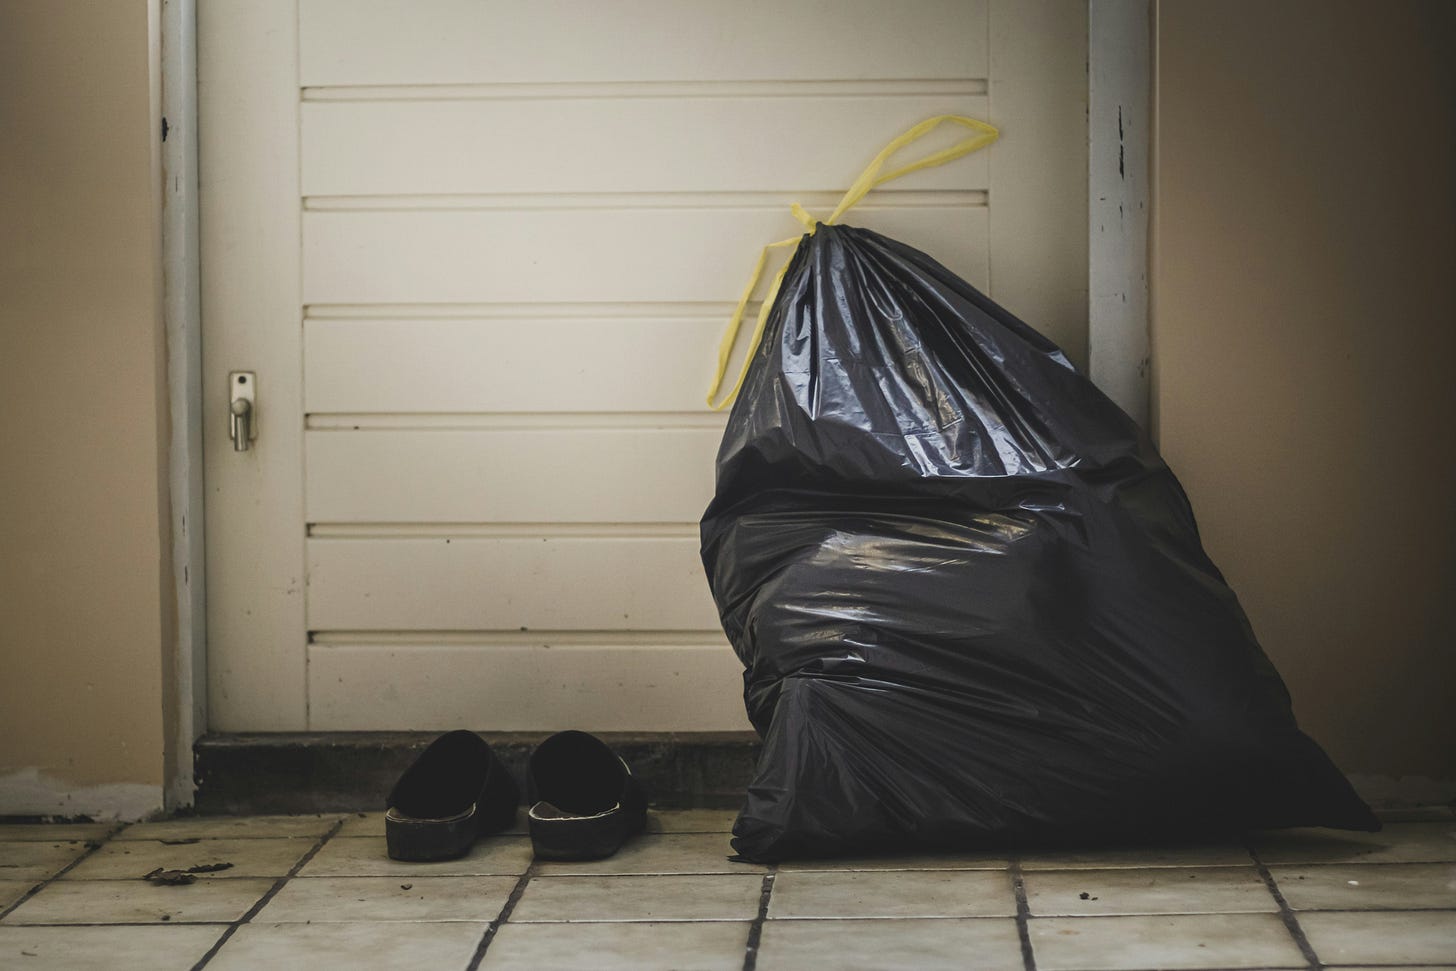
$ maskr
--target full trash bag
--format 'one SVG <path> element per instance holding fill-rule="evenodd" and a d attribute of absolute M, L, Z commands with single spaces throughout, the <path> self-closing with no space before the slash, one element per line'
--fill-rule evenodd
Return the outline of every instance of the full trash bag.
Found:
<path fill-rule="evenodd" d="M 743 664 L 746 710 L 763 743 L 757 770 L 734 828 L 733 847 L 756 861 L 885 850 L 944 849 L 1193 835 L 1300 824 L 1375 831 L 1380 825 L 1322 750 L 1297 727 L 1285 685 L 1260 648 L 1234 595 L 1201 546 L 1191 507 L 1176 478 L 1136 424 L 1074 367 L 1055 345 L 924 253 L 871 231 L 821 223 L 800 242 L 784 275 L 721 442 L 715 496 L 701 521 L 702 557 L 724 629 Z"/>

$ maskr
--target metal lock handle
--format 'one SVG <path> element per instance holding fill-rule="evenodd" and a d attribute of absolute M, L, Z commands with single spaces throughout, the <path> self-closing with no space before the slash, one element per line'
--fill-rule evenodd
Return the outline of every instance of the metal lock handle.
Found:
<path fill-rule="evenodd" d="M 257 438 L 257 426 L 255 414 L 255 394 L 256 378 L 254 372 L 242 371 L 229 372 L 230 403 L 229 408 L 229 432 L 235 451 L 245 451 L 249 449 L 251 441 Z"/>

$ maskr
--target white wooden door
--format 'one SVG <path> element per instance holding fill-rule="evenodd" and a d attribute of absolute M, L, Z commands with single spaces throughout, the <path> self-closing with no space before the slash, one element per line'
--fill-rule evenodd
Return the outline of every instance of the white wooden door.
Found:
<path fill-rule="evenodd" d="M 198 10 L 210 728 L 225 731 L 444 729 L 716 730 L 745 728 L 738 664 L 720 632 L 698 558 L 697 519 L 709 498 L 723 417 L 703 406 L 718 335 L 761 244 L 797 233 L 791 202 L 824 215 L 870 157 L 896 133 L 935 113 L 969 114 L 1003 128 L 992 149 L 881 189 L 843 221 L 883 231 L 932 253 L 1085 360 L 1086 318 L 1085 5 L 1077 0 L 710 0 L 535 0 L 203 0 Z M 227 435 L 227 372 L 256 371 L 257 441 L 235 453 Z"/>

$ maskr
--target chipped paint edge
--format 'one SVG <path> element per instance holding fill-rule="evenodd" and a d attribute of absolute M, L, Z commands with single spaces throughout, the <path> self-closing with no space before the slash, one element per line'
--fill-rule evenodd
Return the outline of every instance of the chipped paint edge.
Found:
<path fill-rule="evenodd" d="M 0 816 L 10 816 L 131 822 L 159 814 L 164 810 L 163 787 L 158 785 L 119 783 L 80 786 L 35 768 L 27 768 L 0 775 Z"/>

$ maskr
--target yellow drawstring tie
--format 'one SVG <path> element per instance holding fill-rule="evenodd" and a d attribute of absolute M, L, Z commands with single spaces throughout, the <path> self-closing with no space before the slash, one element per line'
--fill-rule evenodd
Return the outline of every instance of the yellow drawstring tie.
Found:
<path fill-rule="evenodd" d="M 994 126 L 965 116 L 941 115 L 922 121 L 891 141 L 871 162 L 850 187 L 824 224 L 833 224 L 874 188 L 919 170 L 940 165 L 971 153 L 994 142 L 1000 134 Z M 799 245 L 801 235 L 766 245 L 762 250 L 719 345 L 717 372 L 707 396 L 707 404 L 715 411 L 722 410 L 734 400 L 742 386 L 783 279 L 792 260 L 793 252 L 774 278 L 762 303 L 742 368 L 730 393 L 719 404 L 714 402 L 725 376 L 746 308 L 765 268 L 771 250 Z M 955 123 L 971 130 L 973 134 L 950 146 L 914 162 L 887 172 L 882 171 L 891 156 L 946 122 Z M 819 222 L 795 202 L 790 211 L 801 222 L 807 234 L 813 234 Z"/>

